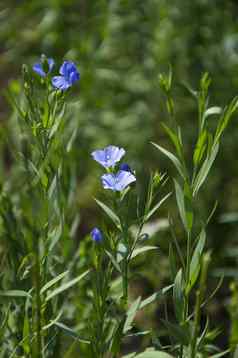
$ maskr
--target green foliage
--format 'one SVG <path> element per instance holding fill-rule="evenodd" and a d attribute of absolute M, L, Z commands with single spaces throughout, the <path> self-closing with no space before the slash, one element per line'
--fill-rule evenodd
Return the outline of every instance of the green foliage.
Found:
<path fill-rule="evenodd" d="M 236 19 L 237 5 L 235 1 L 175 1 L 155 0 L 78 1 L 59 0 L 18 2 L 14 1 L 0 3 L 1 85 L 5 96 L 1 103 L 0 150 L 0 256 L 1 260 L 0 313 L 0 357 L 78 357 L 161 357 L 215 357 L 233 355 L 237 341 L 236 287 L 237 275 L 237 175 L 236 154 L 238 149 L 237 122 L 237 30 Z M 98 166 L 94 164 L 89 152 L 109 144 L 126 147 L 132 169 L 136 172 L 137 184 L 119 198 L 101 191 Z M 41 79 L 30 69 L 42 52 L 56 60 L 53 76 L 64 59 L 76 61 L 81 73 L 80 85 L 63 94 L 52 90 L 49 79 Z M 88 234 L 94 225 L 101 225 L 105 239 L 100 247 L 90 241 Z M 230 329 L 222 314 L 229 301 Z M 234 284 L 230 292 L 227 288 L 231 280 Z M 23 62 L 23 70 L 20 78 L 20 67 Z"/>

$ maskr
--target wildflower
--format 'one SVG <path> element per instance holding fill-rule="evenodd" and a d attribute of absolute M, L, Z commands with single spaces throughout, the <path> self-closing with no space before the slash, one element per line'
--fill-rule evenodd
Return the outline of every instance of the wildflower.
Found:
<path fill-rule="evenodd" d="M 127 163 L 122 163 L 121 165 L 120 163 L 119 169 L 125 171 L 133 173 L 132 172 L 132 171 L 130 167 Z"/>
<path fill-rule="evenodd" d="M 97 150 L 93 152 L 92 153 L 93 158 L 99 163 L 106 168 L 113 167 L 114 167 L 117 162 L 119 162 L 122 157 L 125 153 L 125 150 L 122 148 L 117 147 L 112 145 L 109 146 L 101 150 Z"/>
<path fill-rule="evenodd" d="M 102 175 L 101 180 L 102 180 L 102 184 L 104 189 L 109 189 L 115 191 L 120 191 L 124 190 L 127 186 L 133 182 L 137 181 L 136 180 L 135 176 L 131 173 L 127 171 L 121 170 L 120 170 L 115 174 L 111 173 Z"/>
<path fill-rule="evenodd" d="M 52 80 L 52 83 L 54 87 L 63 91 L 67 90 L 70 87 L 78 80 L 80 79 L 80 75 L 74 63 L 70 61 L 65 61 L 61 67 L 60 68 L 60 76 L 54 76 Z"/>
<path fill-rule="evenodd" d="M 93 240 L 97 243 L 101 242 L 103 240 L 103 236 L 101 231 L 97 228 L 95 227 L 91 232 L 91 236 Z"/>
<path fill-rule="evenodd" d="M 51 58 L 46 58 L 43 54 L 41 57 L 41 62 L 39 63 L 34 64 L 33 67 L 32 67 L 35 72 L 42 77 L 46 77 L 52 70 L 54 66 L 54 60 Z"/>

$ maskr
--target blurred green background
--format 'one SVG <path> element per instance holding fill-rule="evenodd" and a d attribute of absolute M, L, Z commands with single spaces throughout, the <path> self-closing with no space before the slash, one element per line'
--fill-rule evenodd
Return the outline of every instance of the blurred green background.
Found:
<path fill-rule="evenodd" d="M 229 0 L 73 0 L 41 0 L 23 1 L 1 0 L 0 5 L 0 86 L 2 94 L 7 87 L 19 92 L 18 81 L 21 75 L 21 67 L 24 62 L 30 66 L 43 54 L 55 59 L 59 66 L 65 58 L 76 62 L 81 74 L 80 85 L 74 91 L 74 101 L 70 106 L 69 117 L 78 121 L 79 129 L 73 153 L 78 178 L 77 207 L 80 212 L 79 238 L 83 238 L 95 223 L 100 222 L 99 213 L 91 197 L 100 195 L 99 176 L 100 170 L 90 156 L 91 151 L 109 144 L 123 146 L 127 151 L 127 159 L 140 177 L 141 183 L 146 182 L 150 171 L 158 169 L 171 175 L 175 172 L 168 161 L 152 148 L 150 140 L 168 146 L 160 123 L 166 119 L 164 99 L 159 87 L 158 75 L 171 65 L 174 73 L 174 92 L 176 116 L 182 127 L 188 158 L 194 145 L 197 116 L 196 105 L 181 84 L 185 82 L 197 89 L 201 74 L 207 70 L 212 78 L 210 104 L 223 106 L 238 93 L 238 2 Z M 217 199 L 218 206 L 209 226 L 209 244 L 213 253 L 213 265 L 210 276 L 211 287 L 215 286 L 219 276 L 224 273 L 225 279 L 221 288 L 208 310 L 214 324 L 227 329 L 217 340 L 221 348 L 227 344 L 232 327 L 231 323 L 238 319 L 238 313 L 233 308 L 235 291 L 229 288 L 238 278 L 238 165 L 237 161 L 238 145 L 237 114 L 224 136 L 222 148 L 211 174 L 209 183 L 203 190 L 201 212 L 207 217 Z M 135 279 L 134 290 L 146 293 L 154 290 L 161 281 L 168 279 L 167 247 L 169 233 L 165 231 L 154 236 L 161 247 L 160 256 L 152 262 L 148 272 L 142 263 L 138 263 L 141 274 Z M 3 95 L 0 102 L 1 138 L 1 174 L 7 181 L 11 174 L 13 157 L 9 143 L 14 140 L 14 131 L 8 123 L 12 116 L 10 107 Z M 160 313 L 154 312 L 149 318 L 156 323 Z M 162 219 L 167 217 L 168 207 L 160 214 Z M 174 201 L 170 200 L 169 211 L 174 212 Z M 142 323 L 149 326 L 150 322 Z"/>

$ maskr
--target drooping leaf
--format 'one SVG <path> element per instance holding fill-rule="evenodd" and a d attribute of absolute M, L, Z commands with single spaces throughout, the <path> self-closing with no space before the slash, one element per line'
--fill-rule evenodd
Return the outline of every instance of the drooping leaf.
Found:
<path fill-rule="evenodd" d="M 121 225 L 119 217 L 113 212 L 111 208 L 108 207 L 108 206 L 97 199 L 95 198 L 96 203 L 100 206 L 107 215 L 113 222 L 120 231 L 121 229 Z"/>
<path fill-rule="evenodd" d="M 77 333 L 73 330 L 64 324 L 60 322 L 55 322 L 54 325 L 60 329 L 67 335 L 76 340 L 82 343 L 89 344 L 90 344 L 90 341 L 83 338 L 79 337 Z"/>
<path fill-rule="evenodd" d="M 152 145 L 153 145 L 161 152 L 171 160 L 174 165 L 177 169 L 181 176 L 181 177 L 185 178 L 184 169 L 181 163 L 177 157 L 173 154 L 167 150 L 157 144 L 153 142 L 152 141 Z"/>

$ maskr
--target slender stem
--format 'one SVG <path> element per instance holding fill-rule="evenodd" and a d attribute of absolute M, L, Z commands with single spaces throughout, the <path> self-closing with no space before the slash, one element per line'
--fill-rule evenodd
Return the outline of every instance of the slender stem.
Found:
<path fill-rule="evenodd" d="M 39 249 L 38 242 L 35 242 L 35 262 L 34 266 L 33 277 L 35 289 L 35 300 L 36 314 L 35 318 L 36 336 L 36 348 L 35 357 L 39 358 L 42 357 L 42 350 L 41 329 L 41 302 L 40 289 L 41 287 L 40 268 Z"/>
<path fill-rule="evenodd" d="M 199 289 L 196 293 L 196 301 L 195 312 L 194 333 L 192 338 L 191 347 L 191 358 L 195 358 L 196 356 L 197 336 L 198 338 L 201 316 L 201 311 L 203 298 L 205 293 L 207 276 L 209 263 L 210 261 L 210 253 L 208 253 L 203 256 L 201 274 L 200 281 L 200 285 Z"/>

